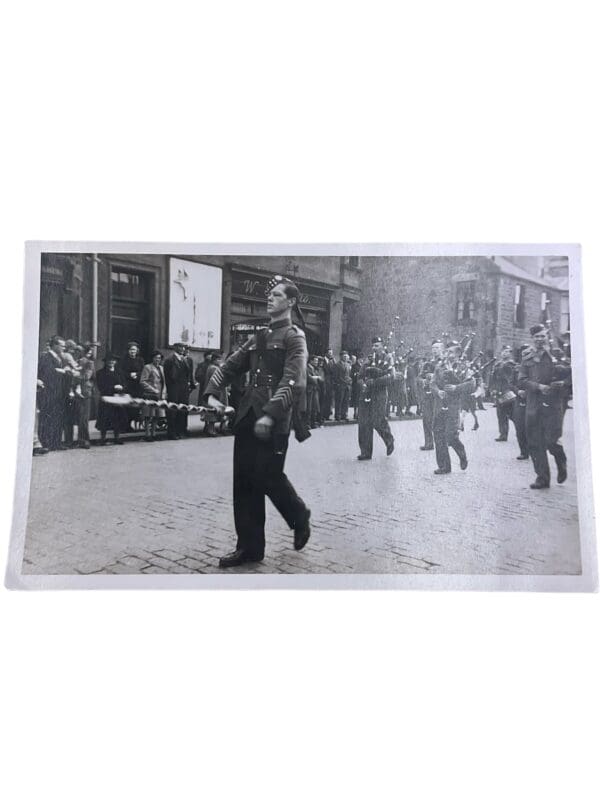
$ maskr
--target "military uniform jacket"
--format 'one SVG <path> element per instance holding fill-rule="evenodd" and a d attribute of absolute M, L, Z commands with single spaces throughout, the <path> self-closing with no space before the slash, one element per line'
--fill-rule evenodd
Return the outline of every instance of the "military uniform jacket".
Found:
<path fill-rule="evenodd" d="M 497 391 L 500 395 L 510 390 L 515 391 L 514 376 L 515 365 L 514 361 L 510 360 L 496 364 L 491 375 L 489 389 Z"/>
<path fill-rule="evenodd" d="M 371 379 L 371 386 L 368 390 L 368 395 L 372 398 L 386 395 L 388 388 L 390 388 L 392 382 L 397 376 L 391 355 L 383 353 L 365 362 L 361 367 L 358 378 L 359 382 L 364 384 Z"/>
<path fill-rule="evenodd" d="M 235 423 L 237 426 L 252 409 L 257 418 L 268 414 L 275 422 L 273 434 L 289 434 L 294 403 L 299 404 L 305 399 L 308 354 L 305 333 L 287 320 L 272 322 L 269 328 L 254 335 L 227 359 L 222 367 L 217 368 L 206 386 L 205 395 L 218 395 L 221 390 L 239 375 L 250 371 L 249 383 L 240 402 Z"/>
<path fill-rule="evenodd" d="M 534 351 L 523 358 L 518 375 L 518 388 L 526 391 L 526 416 L 535 415 L 539 412 L 552 416 L 556 415 L 562 421 L 563 409 L 564 411 L 562 400 L 571 383 L 571 370 L 569 366 L 559 362 L 545 350 L 540 352 Z M 564 388 L 552 387 L 550 392 L 545 395 L 540 392 L 540 384 L 549 385 L 554 381 L 562 381 L 566 384 Z"/>
<path fill-rule="evenodd" d="M 443 411 L 447 411 L 449 417 L 455 419 L 458 427 L 459 417 L 463 399 L 475 391 L 475 379 L 470 377 L 458 384 L 458 378 L 450 379 L 450 372 L 439 365 L 435 371 L 431 386 L 434 397 L 434 405 L 433 412 L 435 417 Z M 443 400 L 439 393 L 442 391 L 446 391 L 447 385 L 453 385 L 456 389 L 451 393 L 446 392 Z"/>

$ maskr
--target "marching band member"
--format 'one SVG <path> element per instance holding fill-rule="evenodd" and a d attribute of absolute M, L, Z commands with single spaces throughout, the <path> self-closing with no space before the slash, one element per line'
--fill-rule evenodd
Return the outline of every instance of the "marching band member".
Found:
<path fill-rule="evenodd" d="M 513 418 L 514 402 L 517 396 L 515 389 L 514 377 L 515 363 L 512 357 L 512 348 L 506 344 L 501 351 L 500 359 L 495 365 L 492 371 L 490 381 L 490 390 L 494 392 L 499 431 L 499 435 L 494 441 L 503 442 L 508 441 L 509 425 L 509 420 Z"/>
<path fill-rule="evenodd" d="M 526 433 L 526 390 L 518 388 L 518 377 L 521 362 L 526 352 L 530 351 L 529 345 L 523 345 L 518 352 L 518 359 L 519 363 L 515 365 L 513 373 L 513 384 L 516 388 L 516 397 L 513 403 L 512 417 L 520 450 L 517 460 L 527 460 L 529 457 L 529 450 Z"/>
<path fill-rule="evenodd" d="M 218 566 L 226 568 L 263 560 L 265 545 L 265 498 L 269 497 L 290 528 L 294 530 L 294 549 L 301 550 L 310 538 L 310 511 L 297 493 L 283 471 L 292 421 L 293 405 L 303 399 L 305 393 L 308 355 L 304 330 L 291 323 L 292 310 L 296 310 L 302 322 L 302 316 L 297 306 L 299 290 L 291 280 L 276 275 L 269 283 L 267 307 L 270 319 L 269 328 L 254 335 L 235 352 L 216 370 L 205 389 L 208 405 L 221 411 L 225 408 L 216 397 L 221 389 L 237 376 L 250 370 L 251 378 L 240 404 L 234 426 L 234 516 L 237 539 L 236 551 L 221 558 Z"/>
<path fill-rule="evenodd" d="M 466 393 L 472 393 L 475 388 L 475 381 L 471 376 L 461 381 L 457 372 L 458 356 L 455 345 L 448 349 L 446 362 L 441 364 L 436 368 L 432 384 L 432 389 L 434 396 L 434 408 L 433 433 L 438 467 L 433 473 L 438 475 L 451 473 L 451 463 L 448 447 L 452 447 L 459 457 L 461 470 L 465 470 L 468 465 L 467 455 L 459 436 L 460 414 L 462 399 Z"/>
<path fill-rule="evenodd" d="M 536 481 L 530 485 L 532 489 L 544 489 L 550 487 L 550 472 L 547 451 L 553 455 L 557 466 L 557 481 L 562 484 L 567 478 L 567 458 L 561 443 L 564 408 L 563 399 L 571 384 L 571 367 L 559 361 L 550 353 L 547 328 L 541 324 L 536 324 L 530 328 L 534 346 L 532 351 L 524 353 L 518 375 L 518 388 L 526 391 L 526 429 L 527 441 L 536 474 Z"/>
<path fill-rule="evenodd" d="M 435 369 L 434 363 L 430 361 L 423 363 L 417 382 L 417 386 L 419 401 L 419 406 L 421 410 L 424 436 L 424 444 L 420 448 L 422 451 L 434 450 L 433 429 L 434 397 L 431 385 Z"/>
<path fill-rule="evenodd" d="M 364 363 L 359 374 L 359 383 L 361 390 L 359 403 L 358 430 L 360 453 L 356 458 L 360 461 L 371 460 L 373 447 L 373 431 L 376 430 L 386 445 L 386 454 L 390 456 L 394 449 L 394 438 L 391 432 L 387 417 L 388 390 L 395 376 L 393 361 L 391 355 L 384 352 L 384 345 L 381 337 L 377 336 L 372 339 L 372 354 L 370 359 Z"/>

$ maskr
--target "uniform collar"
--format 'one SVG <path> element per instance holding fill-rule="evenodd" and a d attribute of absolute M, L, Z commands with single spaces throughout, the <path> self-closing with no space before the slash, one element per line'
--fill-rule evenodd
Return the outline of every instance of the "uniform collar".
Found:
<path fill-rule="evenodd" d="M 269 329 L 272 330 L 285 327 L 291 327 L 291 323 L 288 319 L 279 320 L 269 323 Z"/>

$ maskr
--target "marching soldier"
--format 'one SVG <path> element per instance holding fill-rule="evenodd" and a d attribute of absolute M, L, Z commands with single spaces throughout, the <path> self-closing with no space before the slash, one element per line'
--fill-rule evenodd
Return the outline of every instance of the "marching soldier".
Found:
<path fill-rule="evenodd" d="M 547 452 L 553 454 L 557 467 L 557 481 L 562 484 L 567 478 L 567 458 L 561 443 L 563 415 L 563 399 L 571 384 L 571 371 L 568 365 L 560 363 L 549 351 L 548 332 L 544 325 L 536 324 L 530 328 L 534 346 L 533 350 L 523 354 L 518 380 L 518 388 L 526 392 L 526 431 L 527 441 L 536 474 L 536 481 L 530 485 L 532 489 L 544 489 L 550 487 L 550 471 Z"/>
<path fill-rule="evenodd" d="M 529 345 L 524 345 L 518 352 L 518 357 L 519 363 L 515 364 L 513 376 L 513 384 L 516 388 L 516 397 L 513 403 L 512 417 L 520 450 L 517 460 L 527 460 L 529 457 L 529 451 L 526 434 L 526 391 L 518 388 L 518 378 L 521 362 L 526 352 L 530 350 Z"/>
<path fill-rule="evenodd" d="M 421 410 L 424 436 L 424 445 L 419 449 L 426 451 L 434 449 L 433 426 L 434 397 L 431 385 L 435 368 L 433 362 L 425 362 L 422 367 L 420 374 L 417 380 L 418 402 Z"/>
<path fill-rule="evenodd" d="M 394 439 L 387 420 L 387 398 L 388 390 L 395 375 L 392 356 L 384 352 L 384 346 L 382 338 L 378 336 L 373 339 L 371 358 L 364 363 L 359 374 L 360 398 L 359 402 L 358 429 L 360 452 L 357 459 L 361 461 L 371 460 L 373 447 L 373 431 L 376 430 L 386 445 L 386 454 L 390 456 L 394 449 Z"/>
<path fill-rule="evenodd" d="M 310 538 L 310 511 L 297 493 L 283 471 L 292 421 L 293 406 L 304 398 L 308 356 L 305 335 L 302 329 L 291 323 L 291 310 L 296 309 L 301 320 L 302 316 L 297 306 L 299 291 L 293 281 L 276 275 L 269 283 L 267 308 L 270 318 L 269 328 L 258 332 L 229 357 L 214 373 L 205 390 L 209 406 L 223 411 L 225 406 L 214 396 L 238 375 L 250 371 L 250 382 L 241 400 L 234 426 L 234 515 L 237 538 L 236 550 L 220 559 L 219 567 L 226 568 L 263 560 L 265 545 L 265 497 L 269 498 L 294 532 L 294 549 L 301 550 Z"/>
<path fill-rule="evenodd" d="M 513 416 L 514 403 L 516 396 L 514 379 L 515 363 L 512 357 L 512 348 L 506 344 L 501 351 L 500 361 L 496 363 L 492 371 L 490 381 L 490 388 L 495 394 L 495 400 L 499 431 L 499 435 L 494 441 L 501 442 L 507 442 L 509 430 L 509 421 Z"/>
<path fill-rule="evenodd" d="M 447 361 L 436 368 L 432 383 L 432 389 L 434 396 L 434 408 L 433 433 L 438 467 L 433 473 L 438 475 L 451 473 L 451 463 L 448 447 L 452 447 L 459 457 L 461 470 L 465 470 L 468 465 L 467 455 L 459 436 L 460 418 L 460 412 L 464 395 L 472 393 L 475 388 L 474 378 L 465 376 L 464 380 L 460 379 L 455 369 L 458 361 L 458 357 L 455 349 L 451 348 L 448 352 Z"/>

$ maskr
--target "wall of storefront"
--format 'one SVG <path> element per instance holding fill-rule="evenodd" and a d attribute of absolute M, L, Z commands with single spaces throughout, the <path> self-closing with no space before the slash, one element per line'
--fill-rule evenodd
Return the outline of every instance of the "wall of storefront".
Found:
<path fill-rule="evenodd" d="M 94 339 L 94 318 L 97 322 L 98 356 L 102 356 L 110 350 L 122 351 L 129 338 L 139 339 L 145 357 L 156 347 L 164 350 L 169 347 L 169 255 L 139 254 L 43 254 L 40 332 L 41 347 L 54 332 L 81 342 Z M 301 306 L 307 322 L 307 338 L 312 351 L 323 352 L 330 346 L 337 351 L 341 348 L 344 328 L 344 303 L 358 300 L 360 268 L 357 259 L 333 257 L 235 257 L 194 255 L 184 259 L 207 264 L 222 269 L 221 333 L 220 350 L 227 353 L 241 337 L 245 325 L 248 333 L 258 318 L 266 318 L 266 283 L 271 276 L 278 273 L 293 277 L 301 291 Z M 97 266 L 97 302 L 94 302 L 94 262 Z"/>

